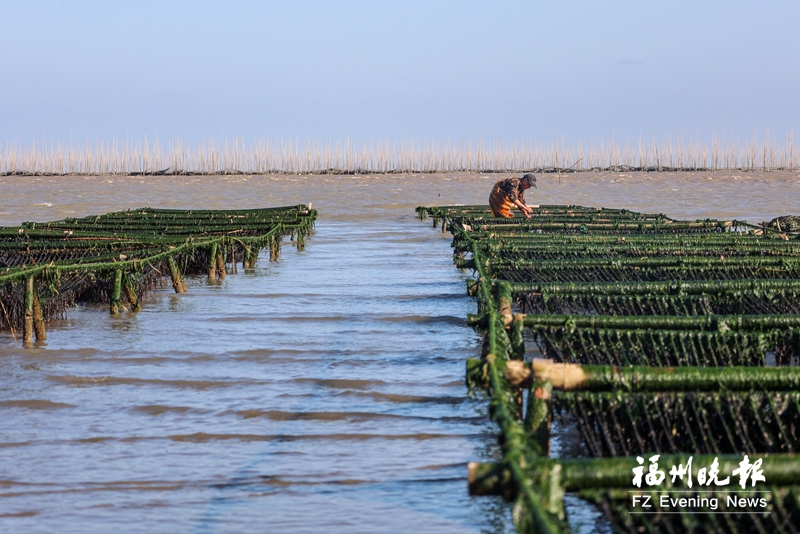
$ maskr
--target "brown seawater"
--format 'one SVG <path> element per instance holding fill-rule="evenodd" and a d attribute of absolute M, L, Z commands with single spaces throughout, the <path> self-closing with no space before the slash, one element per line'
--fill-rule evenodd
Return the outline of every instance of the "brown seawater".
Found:
<path fill-rule="evenodd" d="M 203 278 L 189 279 L 189 293 L 177 296 L 166 287 L 145 299 L 142 312 L 111 317 L 103 307 L 82 306 L 49 326 L 47 344 L 27 351 L 15 345 L 8 331 L 0 332 L 0 532 L 107 532 L 118 527 L 127 532 L 510 532 L 510 506 L 491 498 L 467 496 L 465 462 L 497 455 L 495 426 L 487 418 L 485 401 L 467 399 L 463 360 L 480 354 L 479 339 L 464 320 L 476 308 L 464 289 L 467 275 L 452 267 L 450 237 L 415 218 L 416 205 L 484 203 L 497 175 L 452 173 L 437 175 L 340 176 L 80 177 L 0 177 L 0 224 L 12 225 L 140 207 L 230 209 L 312 203 L 320 214 L 316 230 L 299 253 L 287 243 L 277 264 L 262 259 L 256 268 L 211 284 Z M 528 193 L 528 202 L 620 207 L 683 218 L 735 218 L 756 222 L 787 214 L 800 214 L 800 174 L 792 172 L 748 173 L 587 173 L 539 176 L 539 188 Z M 592 532 L 598 518 L 576 504 L 572 522 L 578 531 Z M 575 453 L 575 443 L 556 446 Z"/>

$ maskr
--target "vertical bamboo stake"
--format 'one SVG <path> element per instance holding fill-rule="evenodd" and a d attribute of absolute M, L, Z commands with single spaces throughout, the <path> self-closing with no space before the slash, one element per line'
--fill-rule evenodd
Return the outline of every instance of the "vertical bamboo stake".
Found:
<path fill-rule="evenodd" d="M 209 271 L 208 280 L 216 280 L 217 276 L 216 275 L 216 270 L 217 244 L 216 242 L 212 244 L 210 251 L 210 258 Z"/>
<path fill-rule="evenodd" d="M 550 447 L 550 430 L 552 419 L 552 383 L 549 381 L 535 381 L 531 387 L 528 402 L 528 408 L 525 420 L 525 426 L 528 433 L 529 439 L 538 445 L 543 456 L 548 456 Z"/>
<path fill-rule="evenodd" d="M 110 313 L 114 315 L 119 313 L 121 306 L 122 277 L 122 272 L 119 268 L 114 271 L 112 291 L 110 298 Z"/>
<path fill-rule="evenodd" d="M 37 341 L 46 341 L 46 330 L 43 317 L 43 314 L 38 295 L 38 285 L 34 281 L 33 294 L 33 323 L 35 335 Z"/>
<path fill-rule="evenodd" d="M 250 264 L 251 262 L 251 252 L 250 247 L 245 245 L 244 250 L 243 269 L 245 269 L 252 268 Z"/>
<path fill-rule="evenodd" d="M 24 302 L 24 314 L 23 337 L 23 344 L 26 348 L 32 346 L 33 342 L 33 301 L 34 281 L 33 277 L 27 277 L 26 280 Z"/>
<path fill-rule="evenodd" d="M 173 287 L 176 293 L 185 293 L 187 289 L 186 285 L 183 279 L 182 279 L 180 271 L 173 257 L 169 255 L 168 260 L 168 264 Z"/>
<path fill-rule="evenodd" d="M 224 258 L 223 253 L 224 255 L 224 247 L 222 252 L 218 252 L 216 257 L 217 267 L 217 272 L 219 279 L 224 279 L 227 275 L 225 267 Z"/>
<path fill-rule="evenodd" d="M 141 311 L 141 306 L 132 283 L 129 276 L 125 276 L 123 280 L 123 287 L 132 310 L 135 312 Z"/>
<path fill-rule="evenodd" d="M 523 360 L 525 352 L 524 337 L 524 323 L 520 320 L 514 320 L 511 324 L 509 331 L 509 335 L 511 346 L 509 357 L 515 360 Z M 518 417 L 522 418 L 523 412 L 523 392 L 521 387 L 515 394 L 518 412 Z"/>
<path fill-rule="evenodd" d="M 509 334 L 511 342 L 511 358 L 517 360 L 523 360 L 525 355 L 524 332 L 524 322 L 521 320 L 513 320 Z"/>

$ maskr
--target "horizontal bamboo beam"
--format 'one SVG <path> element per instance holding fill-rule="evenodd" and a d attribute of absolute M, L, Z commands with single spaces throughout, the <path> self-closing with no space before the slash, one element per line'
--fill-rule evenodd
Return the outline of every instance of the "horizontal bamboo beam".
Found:
<path fill-rule="evenodd" d="M 754 280 L 713 280 L 691 281 L 637 282 L 569 282 L 547 283 L 519 283 L 511 282 L 511 290 L 515 293 L 538 293 L 554 295 L 563 294 L 622 295 L 666 295 L 715 294 L 739 292 L 754 293 L 777 290 L 792 289 L 796 290 L 800 289 L 800 280 L 792 279 L 758 279 Z"/>
<path fill-rule="evenodd" d="M 655 267 L 688 267 L 692 268 L 701 267 L 715 268 L 726 267 L 739 267 L 744 266 L 756 268 L 797 268 L 800 263 L 800 257 L 767 257 L 761 256 L 735 257 L 724 257 L 692 256 L 690 257 L 597 258 L 563 259 L 551 260 L 520 260 L 486 259 L 487 266 L 495 269 L 508 268 L 541 270 L 605 268 L 639 268 L 643 269 Z M 462 267 L 461 262 L 456 262 L 458 267 Z M 474 263 L 465 267 L 474 268 Z M 469 264 L 471 260 L 465 260 L 464 264 Z"/>
<path fill-rule="evenodd" d="M 610 316 L 588 315 L 528 315 L 518 314 L 515 318 L 523 321 L 526 327 L 556 327 L 579 328 L 680 330 L 728 331 L 783 329 L 800 327 L 800 315 L 718 315 L 696 316 Z"/>
<path fill-rule="evenodd" d="M 543 472 L 551 472 L 555 469 L 560 470 L 560 481 L 564 491 L 574 491 L 595 488 L 624 488 L 630 490 L 640 489 L 633 485 L 633 468 L 641 465 L 634 457 L 597 458 L 561 459 L 530 458 L 524 467 L 525 473 L 534 480 L 540 478 Z M 471 495 L 504 495 L 515 494 L 514 480 L 506 464 L 493 462 L 487 463 L 469 462 L 468 467 L 469 491 Z M 697 469 L 711 466 L 714 461 L 718 460 L 719 481 L 731 476 L 729 485 L 725 486 L 726 491 L 742 490 L 738 476 L 733 476 L 732 472 L 740 467 L 744 455 L 671 454 L 658 456 L 658 466 L 666 474 L 671 466 L 686 465 L 691 456 L 694 475 L 694 484 L 699 486 L 696 479 Z M 761 470 L 767 484 L 773 486 L 800 485 L 800 454 L 759 454 L 748 457 L 751 463 L 762 458 Z M 648 468 L 650 458 L 658 453 L 643 455 L 645 472 Z M 671 477 L 667 475 L 661 488 L 669 489 Z M 651 487 L 642 482 L 642 489 L 646 491 Z M 684 487 L 687 479 L 678 487 Z"/>
<path fill-rule="evenodd" d="M 681 234 L 669 235 L 663 234 L 644 236 L 628 236 L 594 235 L 592 239 L 587 239 L 583 236 L 578 237 L 571 234 L 538 234 L 548 236 L 540 239 L 517 238 L 511 236 L 501 239 L 473 236 L 482 248 L 492 253 L 502 252 L 521 253 L 544 251 L 548 252 L 557 251 L 578 252 L 609 251 L 630 253 L 644 251 L 695 251 L 700 252 L 715 250 L 794 251 L 800 250 L 800 240 L 778 240 L 750 237 L 739 237 L 732 234 Z"/>
<path fill-rule="evenodd" d="M 800 367 L 771 368 L 767 367 L 660 367 L 637 366 L 623 367 L 607 365 L 585 365 L 554 362 L 548 359 L 534 359 L 530 362 L 511 360 L 505 362 L 505 376 L 510 384 L 516 386 L 528 386 L 534 382 L 550 381 L 554 389 L 568 391 L 614 391 L 637 392 L 701 391 L 763 391 L 800 390 Z M 482 372 L 483 360 L 469 359 L 467 363 L 467 371 L 471 378 Z"/>
<path fill-rule="evenodd" d="M 669 224 L 663 223 L 657 223 L 649 221 L 616 223 L 572 222 L 528 222 L 516 224 L 511 223 L 503 224 L 490 224 L 482 221 L 479 223 L 475 222 L 475 227 L 485 232 L 491 231 L 495 228 L 501 227 L 505 230 L 514 229 L 521 232 L 528 232 L 532 230 L 555 231 L 563 230 L 608 231 L 620 232 L 629 231 L 639 232 L 659 230 L 665 230 L 669 232 L 676 232 L 681 230 L 724 229 L 731 226 L 730 221 L 710 222 L 677 222 Z"/>
<path fill-rule="evenodd" d="M 712 315 L 696 316 L 648 315 L 585 315 L 515 314 L 505 322 L 521 321 L 528 328 L 559 327 L 572 329 L 585 328 L 632 330 L 646 329 L 651 330 L 738 331 L 759 331 L 781 329 L 800 328 L 800 315 L 785 314 L 781 315 Z M 487 314 L 468 314 L 467 324 L 471 326 L 485 327 L 487 323 Z"/>

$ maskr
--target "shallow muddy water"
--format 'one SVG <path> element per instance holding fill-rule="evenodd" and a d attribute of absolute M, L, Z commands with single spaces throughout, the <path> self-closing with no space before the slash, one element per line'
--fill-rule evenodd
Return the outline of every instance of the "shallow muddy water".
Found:
<path fill-rule="evenodd" d="M 233 209 L 311 203 L 320 212 L 316 230 L 299 253 L 287 241 L 277 264 L 262 259 L 255 270 L 231 275 L 218 284 L 190 278 L 188 294 L 176 295 L 167 287 L 145 299 L 141 313 L 112 317 L 100 306 L 72 310 L 66 320 L 50 324 L 47 344 L 28 351 L 14 344 L 9 332 L 0 332 L 0 532 L 103 532 L 119 527 L 125 532 L 510 532 L 510 508 L 497 499 L 467 496 L 465 462 L 496 455 L 496 426 L 487 420 L 486 401 L 466 398 L 464 359 L 479 355 L 479 338 L 464 322 L 475 306 L 464 290 L 466 274 L 453 268 L 449 236 L 416 219 L 413 207 L 422 204 L 484 203 L 496 175 L 447 174 L 386 176 L 126 177 L 0 177 L 0 224 L 12 225 L 140 207 Z M 755 222 L 800 212 L 800 174 L 776 173 L 609 173 L 539 176 L 539 189 L 528 194 L 530 203 L 595 205 L 664 213 L 677 218 L 737 218 Z M 591 532 L 596 518 L 576 503 L 573 521 L 577 531 Z M 566 454 L 580 453 L 575 443 L 558 444 Z"/>

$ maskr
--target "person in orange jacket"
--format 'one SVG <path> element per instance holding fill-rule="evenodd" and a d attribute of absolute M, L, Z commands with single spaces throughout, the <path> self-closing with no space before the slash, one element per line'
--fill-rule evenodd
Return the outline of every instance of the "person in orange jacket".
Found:
<path fill-rule="evenodd" d="M 517 208 L 524 214 L 526 218 L 530 218 L 534 210 L 526 204 L 524 197 L 524 191 L 532 187 L 537 188 L 535 174 L 528 173 L 521 178 L 514 177 L 498 181 L 493 187 L 489 199 L 490 208 L 494 217 L 499 217 L 510 218 L 514 216 L 511 210 Z"/>

